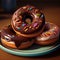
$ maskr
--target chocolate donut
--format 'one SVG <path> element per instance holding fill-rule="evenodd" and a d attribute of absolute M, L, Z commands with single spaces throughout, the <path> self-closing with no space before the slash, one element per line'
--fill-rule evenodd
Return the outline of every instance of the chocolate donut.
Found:
<path fill-rule="evenodd" d="M 1 31 L 1 41 L 3 45 L 7 47 L 14 48 L 22 49 L 27 48 L 32 45 L 34 40 L 32 38 L 28 39 L 28 38 L 16 35 L 16 34 L 13 30 L 11 26 L 11 25 L 4 27 Z"/>
<path fill-rule="evenodd" d="M 0 32 L 0 45 L 1 43 L 1 30 Z"/>
<path fill-rule="evenodd" d="M 44 15 L 40 10 L 33 6 L 28 5 L 23 7 L 22 7 L 17 10 L 13 15 L 11 23 L 12 27 L 17 34 L 20 35 L 21 35 L 25 37 L 34 37 L 38 35 L 43 31 L 45 23 L 45 19 Z"/>
<path fill-rule="evenodd" d="M 59 32 L 59 27 L 56 25 L 52 23 L 46 22 L 45 27 L 45 31 L 40 35 L 36 37 L 36 39 L 35 43 L 41 45 L 49 45 L 55 43 L 59 38 L 59 34 L 60 30 Z"/>
<path fill-rule="evenodd" d="M 1 37 L 1 30 L 0 32 L 0 39 Z"/>

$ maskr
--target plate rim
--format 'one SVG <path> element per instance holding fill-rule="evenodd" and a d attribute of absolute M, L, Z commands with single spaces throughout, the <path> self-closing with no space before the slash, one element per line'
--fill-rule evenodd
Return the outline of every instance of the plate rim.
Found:
<path fill-rule="evenodd" d="M 1 49 L 6 52 L 14 55 L 21 56 L 25 56 L 29 57 L 34 56 L 40 56 L 45 55 L 56 50 L 57 48 L 58 50 L 58 48 L 60 45 L 60 44 L 58 44 L 53 48 L 48 50 L 43 52 L 44 53 L 39 52 L 35 53 L 37 52 L 33 53 L 26 53 L 15 51 L 12 50 L 5 47 L 1 45 L 0 44 L 0 49 Z M 21 50 L 20 49 L 20 51 L 21 51 Z"/>

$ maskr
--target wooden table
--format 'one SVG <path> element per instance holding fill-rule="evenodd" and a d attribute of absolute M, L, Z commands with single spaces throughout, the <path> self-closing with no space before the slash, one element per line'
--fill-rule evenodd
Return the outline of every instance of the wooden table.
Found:
<path fill-rule="evenodd" d="M 45 56 L 40 56 L 42 57 L 38 56 L 40 57 L 26 57 L 16 56 L 9 54 L 5 52 L 0 49 L 0 60 L 58 60 L 56 59 L 60 60 L 60 49 L 54 52 L 49 55 L 49 54 Z M 46 22 L 47 21 L 57 24 L 60 28 L 60 7 L 56 6 L 58 7 L 44 7 L 44 8 L 43 12 L 45 13 Z M 11 19 L 11 15 L 10 14 L 6 14 L 4 15 L 0 14 L 0 17 L 2 16 L 2 18 L 0 18 L 0 24 L 0 28 L 1 30 L 3 26 L 10 24 Z"/>

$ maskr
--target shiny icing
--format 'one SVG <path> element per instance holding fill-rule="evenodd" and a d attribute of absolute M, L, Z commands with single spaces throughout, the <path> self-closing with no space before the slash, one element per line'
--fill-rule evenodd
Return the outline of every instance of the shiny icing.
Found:
<path fill-rule="evenodd" d="M 37 31 L 38 28 L 39 30 L 40 26 L 43 26 L 41 25 L 45 23 L 44 21 L 44 23 L 42 22 L 43 20 L 44 14 L 41 13 L 40 10 L 33 6 L 28 5 L 23 7 L 22 7 L 17 10 L 13 15 L 12 20 L 12 24 L 13 28 L 17 31 L 25 34 L 26 33 L 30 33 L 30 34 L 35 32 L 33 31 Z M 28 29 L 25 30 L 24 28 L 27 27 L 28 25 Z M 43 17 L 40 16 L 42 16 L 43 14 Z M 31 25 L 31 29 L 30 27 Z M 40 20 L 40 18 L 41 18 L 41 19 Z M 44 20 L 45 20 L 45 19 L 44 18 Z M 36 22 L 36 23 L 35 24 L 35 22 Z"/>
<path fill-rule="evenodd" d="M 50 29 L 49 30 L 42 33 L 40 37 L 39 35 L 37 38 L 38 41 L 42 40 L 41 41 L 49 40 L 55 38 L 59 36 L 59 30 L 58 26 L 55 25 L 55 24 L 47 22 L 46 25 L 47 23 L 47 25 Z"/>

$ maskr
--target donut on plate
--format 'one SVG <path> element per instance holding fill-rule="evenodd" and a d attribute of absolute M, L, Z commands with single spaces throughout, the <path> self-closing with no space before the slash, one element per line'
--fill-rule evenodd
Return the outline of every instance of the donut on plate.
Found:
<path fill-rule="evenodd" d="M 0 39 L 1 37 L 1 30 L 0 32 Z"/>
<path fill-rule="evenodd" d="M 11 23 L 13 30 L 19 35 L 26 37 L 34 37 L 40 34 L 40 32 L 41 34 L 44 29 L 45 21 L 45 19 L 44 14 L 38 9 L 37 8 L 33 6 L 28 5 L 23 7 L 22 7 L 17 10 L 13 15 Z"/>
<path fill-rule="evenodd" d="M 5 26 L 1 31 L 1 41 L 3 45 L 9 48 L 14 48 L 23 49 L 27 48 L 33 44 L 34 40 L 30 38 L 29 40 L 28 38 L 16 35 L 16 34 L 13 30 L 10 24 L 9 26 Z"/>
<path fill-rule="evenodd" d="M 54 43 L 58 40 L 59 36 L 59 30 L 58 26 L 52 23 L 46 22 L 45 27 L 45 31 L 40 35 L 36 37 L 36 39 L 35 43 L 41 45 L 49 45 Z"/>

